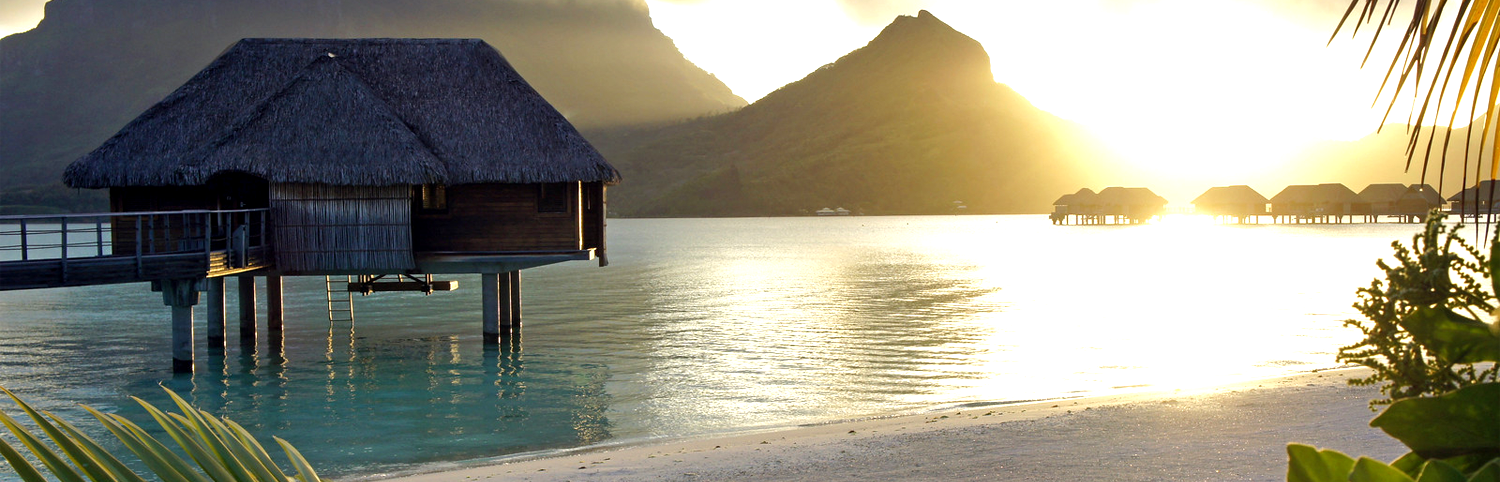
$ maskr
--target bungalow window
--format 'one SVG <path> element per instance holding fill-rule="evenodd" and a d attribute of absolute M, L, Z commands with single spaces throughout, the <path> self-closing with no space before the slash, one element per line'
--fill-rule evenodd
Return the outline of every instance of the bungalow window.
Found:
<path fill-rule="evenodd" d="M 446 186 L 439 184 L 423 184 L 418 189 L 418 201 L 420 211 L 430 213 L 442 213 L 447 211 Z"/>
<path fill-rule="evenodd" d="M 571 185 L 567 183 L 547 183 L 538 185 L 539 189 L 537 208 L 537 212 L 542 213 L 564 213 L 569 212 L 568 205 L 569 196 L 568 187 Z"/>

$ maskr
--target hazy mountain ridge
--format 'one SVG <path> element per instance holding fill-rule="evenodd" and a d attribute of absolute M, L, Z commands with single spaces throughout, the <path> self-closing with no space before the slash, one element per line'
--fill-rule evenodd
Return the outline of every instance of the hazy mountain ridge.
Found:
<path fill-rule="evenodd" d="M 46 16 L 36 29 L 0 39 L 0 165 L 9 175 L 0 180 L 0 188 L 32 184 L 56 185 L 64 165 L 100 144 L 132 118 L 182 84 L 237 39 L 248 37 L 479 37 L 496 46 L 539 92 L 581 128 L 665 122 L 728 111 L 746 104 L 721 82 L 684 58 L 668 37 L 652 26 L 643 0 L 542 1 L 534 0 L 262 0 L 251 2 L 224 0 L 54 0 L 46 5 Z"/>
<path fill-rule="evenodd" d="M 1056 194 L 1089 184 L 1098 174 L 1083 167 L 1112 164 L 1096 142 L 1075 125 L 1038 110 L 1020 95 L 993 80 L 989 56 L 979 43 L 923 11 L 916 17 L 901 16 L 865 46 L 738 111 L 656 129 L 588 132 L 589 139 L 623 172 L 626 182 L 611 192 L 612 209 L 629 216 L 698 216 L 799 214 L 825 207 L 841 206 L 870 214 L 955 213 L 955 200 L 968 207 L 964 212 L 1005 213 L 1046 212 Z"/>
<path fill-rule="evenodd" d="M 1282 175 L 1293 183 L 1341 182 L 1357 191 L 1370 184 L 1381 183 L 1426 183 L 1440 188 L 1441 194 L 1446 197 L 1461 190 L 1463 185 L 1474 185 L 1476 174 L 1472 156 L 1466 173 L 1464 169 L 1465 138 L 1470 132 L 1469 127 L 1453 129 L 1448 143 L 1446 169 L 1441 162 L 1444 138 L 1449 136 L 1449 128 L 1438 127 L 1428 156 L 1428 150 L 1431 128 L 1424 128 L 1416 154 L 1407 170 L 1407 156 L 1405 151 L 1409 137 L 1408 126 L 1404 124 L 1387 124 L 1376 132 L 1354 141 L 1326 141 L 1317 143 L 1300 153 L 1290 165 L 1303 169 L 1300 173 Z M 1489 165 L 1487 160 L 1480 169 L 1479 176 L 1488 179 Z M 1423 180 L 1423 161 L 1427 163 L 1427 174 Z M 1476 136 L 1473 144 L 1476 148 L 1479 144 Z M 1476 121 L 1481 126 L 1484 122 L 1482 118 Z M 1442 176 L 1441 187 L 1439 180 L 1440 172 Z"/>

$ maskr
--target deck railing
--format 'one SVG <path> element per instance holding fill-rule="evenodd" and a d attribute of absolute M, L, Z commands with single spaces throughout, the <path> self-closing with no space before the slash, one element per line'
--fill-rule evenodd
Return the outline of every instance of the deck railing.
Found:
<path fill-rule="evenodd" d="M 0 262 L 42 260 L 60 260 L 65 270 L 70 259 L 110 256 L 133 256 L 138 259 L 150 255 L 201 252 L 208 258 L 217 250 L 243 255 L 250 248 L 266 246 L 269 209 L 263 209 L 164 211 L 46 215 L 0 216 Z"/>

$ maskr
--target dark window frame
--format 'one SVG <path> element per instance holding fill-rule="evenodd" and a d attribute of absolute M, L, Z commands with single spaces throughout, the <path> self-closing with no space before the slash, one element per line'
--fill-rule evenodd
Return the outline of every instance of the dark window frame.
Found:
<path fill-rule="evenodd" d="M 449 207 L 448 198 L 445 185 L 439 184 L 423 184 L 415 187 L 414 203 L 419 213 L 426 214 L 445 214 L 449 212 Z"/>

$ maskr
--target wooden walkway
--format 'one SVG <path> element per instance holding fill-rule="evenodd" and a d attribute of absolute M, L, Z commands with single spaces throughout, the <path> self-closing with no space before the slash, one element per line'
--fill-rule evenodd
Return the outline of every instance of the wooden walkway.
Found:
<path fill-rule="evenodd" d="M 174 279 L 195 279 L 221 277 L 269 267 L 270 255 L 266 232 L 268 209 L 245 210 L 146 212 L 95 214 L 0 216 L 0 291 L 28 289 L 125 283 Z"/>

